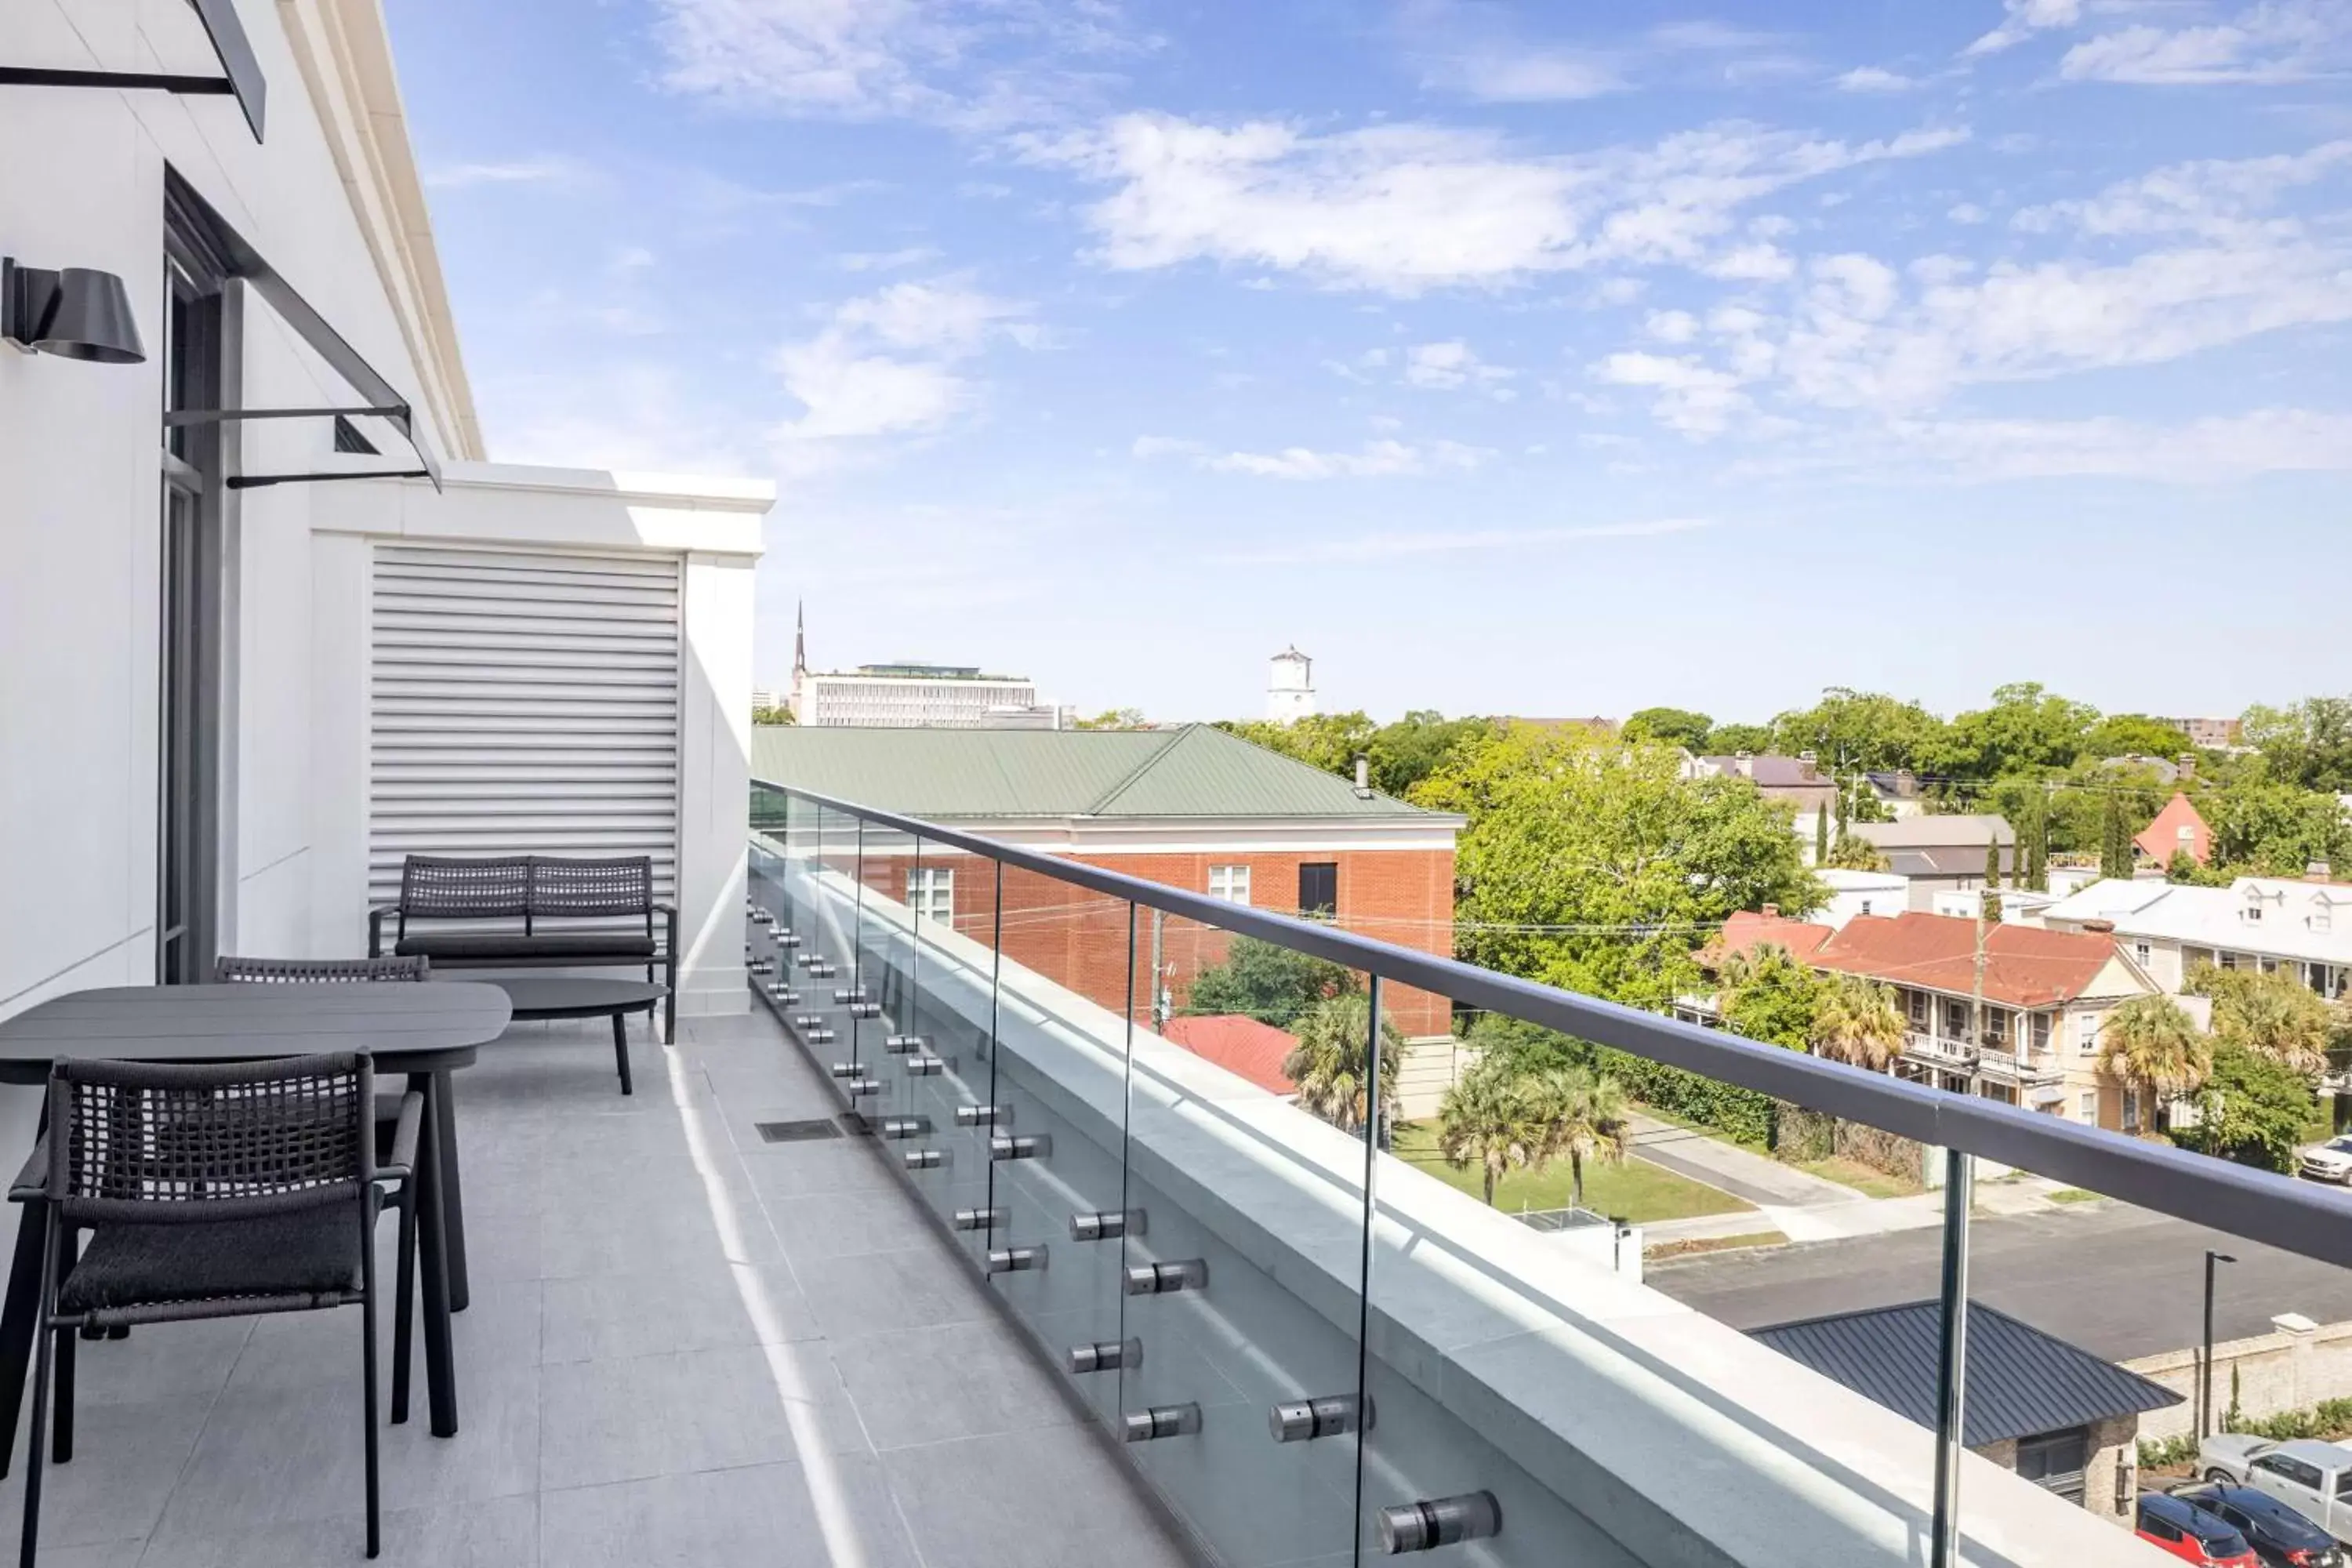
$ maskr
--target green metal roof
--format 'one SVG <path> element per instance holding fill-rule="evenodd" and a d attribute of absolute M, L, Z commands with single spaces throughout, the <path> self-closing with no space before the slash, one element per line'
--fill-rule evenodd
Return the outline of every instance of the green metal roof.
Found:
<path fill-rule="evenodd" d="M 1038 731 L 968 729 L 759 726 L 752 731 L 752 777 L 902 815 L 936 819 L 1066 816 L 1415 818 L 1455 820 L 1379 794 L 1360 799 L 1349 782 L 1204 724 L 1153 731 Z"/>

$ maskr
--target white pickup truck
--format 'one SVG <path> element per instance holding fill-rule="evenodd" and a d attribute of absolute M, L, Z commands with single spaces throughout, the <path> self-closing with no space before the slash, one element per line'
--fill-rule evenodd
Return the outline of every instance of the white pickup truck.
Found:
<path fill-rule="evenodd" d="M 2249 1486 L 2275 1498 L 2343 1542 L 2352 1542 L 2352 1447 L 2308 1439 L 2277 1441 L 2240 1434 L 2217 1434 L 2201 1439 L 2199 1459 L 2199 1471 L 2208 1481 Z"/>

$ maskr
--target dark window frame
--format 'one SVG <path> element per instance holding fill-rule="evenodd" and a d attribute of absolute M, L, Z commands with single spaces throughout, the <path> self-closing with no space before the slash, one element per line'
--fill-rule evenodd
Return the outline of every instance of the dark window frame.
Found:
<path fill-rule="evenodd" d="M 1339 895 L 1339 861 L 1300 861 L 1297 874 L 1298 910 L 1303 917 L 1329 920 L 1337 918 Z"/>

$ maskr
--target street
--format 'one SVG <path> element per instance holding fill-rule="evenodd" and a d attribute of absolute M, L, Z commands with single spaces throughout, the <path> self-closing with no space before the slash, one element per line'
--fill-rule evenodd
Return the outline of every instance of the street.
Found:
<path fill-rule="evenodd" d="M 2241 1260 L 2221 1268 L 2216 1293 L 2216 1337 L 2224 1340 L 2269 1331 L 2273 1315 L 2294 1310 L 2322 1323 L 2352 1319 L 2352 1269 L 2334 1267 L 2120 1204 L 2103 1200 L 2031 1215 L 1976 1217 L 1971 1223 L 1970 1297 L 2107 1359 L 2118 1361 L 2189 1346 L 2200 1338 L 2202 1255 L 2210 1247 Z M 1938 1289 L 1941 1227 L 1654 1263 L 1646 1283 L 1736 1328 L 1745 1330 L 1857 1309 L 1934 1298 Z"/>

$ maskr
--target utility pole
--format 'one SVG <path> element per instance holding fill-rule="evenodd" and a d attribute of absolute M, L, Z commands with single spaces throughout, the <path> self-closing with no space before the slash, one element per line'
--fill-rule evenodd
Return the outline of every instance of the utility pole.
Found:
<path fill-rule="evenodd" d="M 1986 890 L 1978 900 L 1974 932 L 1971 1021 L 1972 1046 L 1980 1053 L 1985 1040 L 1985 984 L 1988 956 L 1987 907 L 1996 894 Z M 1979 1069 L 1972 1055 L 1970 1076 L 1970 1093 L 1976 1092 L 1976 1080 Z"/>

